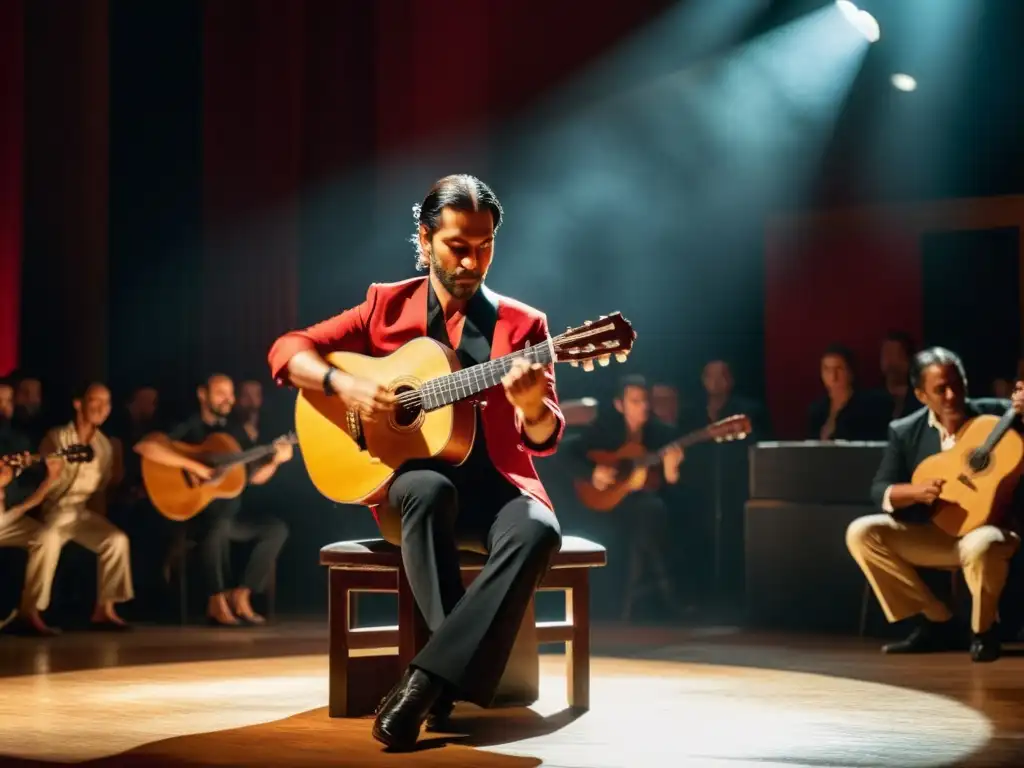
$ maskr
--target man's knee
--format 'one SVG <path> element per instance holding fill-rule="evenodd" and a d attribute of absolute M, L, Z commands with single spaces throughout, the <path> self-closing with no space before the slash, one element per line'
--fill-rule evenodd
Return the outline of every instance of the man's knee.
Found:
<path fill-rule="evenodd" d="M 993 526 L 984 526 L 967 534 L 961 538 L 958 544 L 958 552 L 962 566 L 966 569 L 986 562 L 1002 560 L 1009 560 L 1018 549 L 1020 540 L 1015 534 L 1003 531 Z"/>
<path fill-rule="evenodd" d="M 403 519 L 412 514 L 432 514 L 440 510 L 447 512 L 456 508 L 457 500 L 457 489 L 450 479 L 438 472 L 431 470 L 413 470 L 400 475 L 392 484 L 389 494 L 389 503 L 400 511 Z"/>
<path fill-rule="evenodd" d="M 884 532 L 888 528 L 880 515 L 869 515 L 853 520 L 849 525 L 846 532 L 846 544 L 849 551 L 855 558 L 868 550 L 876 549 L 882 545 Z"/>
<path fill-rule="evenodd" d="M 65 539 L 55 527 L 43 526 L 34 535 L 30 544 L 30 549 L 46 554 L 55 554 L 60 552 L 64 545 Z"/>
<path fill-rule="evenodd" d="M 543 515 L 531 515 L 519 522 L 511 532 L 511 538 L 516 545 L 526 549 L 538 557 L 547 557 L 555 553 L 559 550 L 561 542 L 561 531 L 557 521 L 553 516 Z"/>

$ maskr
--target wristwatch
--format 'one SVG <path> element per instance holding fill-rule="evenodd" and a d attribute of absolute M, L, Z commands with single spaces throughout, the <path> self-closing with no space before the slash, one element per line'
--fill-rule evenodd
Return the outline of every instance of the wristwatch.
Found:
<path fill-rule="evenodd" d="M 331 396 L 337 393 L 332 384 L 331 383 L 331 374 L 338 369 L 333 366 L 329 366 L 328 369 L 324 375 L 322 382 L 322 387 L 324 392 L 327 396 Z"/>

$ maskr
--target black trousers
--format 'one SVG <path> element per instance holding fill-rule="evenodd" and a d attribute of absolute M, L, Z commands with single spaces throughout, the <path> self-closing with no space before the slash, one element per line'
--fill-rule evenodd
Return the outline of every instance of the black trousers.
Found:
<path fill-rule="evenodd" d="M 474 480 L 465 480 L 465 468 L 439 467 L 425 462 L 402 468 L 389 489 L 388 505 L 401 513 L 403 561 L 415 600 L 432 634 L 430 639 L 411 664 L 445 681 L 455 698 L 486 706 L 492 701 L 529 602 L 561 541 L 560 527 L 554 513 L 540 502 L 521 493 L 499 475 L 478 471 Z M 482 549 L 488 553 L 488 562 L 467 591 L 461 583 L 458 548 Z"/>
<path fill-rule="evenodd" d="M 271 570 L 288 535 L 287 525 L 281 520 L 271 515 L 263 513 L 248 514 L 239 512 L 237 507 L 219 509 L 212 506 L 189 523 L 193 525 L 190 535 L 195 536 L 202 562 L 207 594 L 211 596 L 225 591 L 235 585 L 229 585 L 231 568 L 230 546 L 232 542 L 255 542 L 242 579 L 238 586 L 247 588 L 256 593 L 264 592 Z"/>

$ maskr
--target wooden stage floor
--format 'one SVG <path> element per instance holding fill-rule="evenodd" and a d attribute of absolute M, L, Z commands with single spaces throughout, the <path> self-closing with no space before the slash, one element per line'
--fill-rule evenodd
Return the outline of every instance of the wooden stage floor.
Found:
<path fill-rule="evenodd" d="M 880 655 L 877 641 L 747 633 L 726 628 L 694 630 L 595 628 L 591 711 L 576 717 L 565 708 L 562 657 L 556 653 L 542 657 L 542 698 L 531 710 L 482 710 L 466 705 L 457 710 L 458 735 L 425 734 L 425 748 L 407 755 L 388 755 L 369 736 L 370 720 L 330 720 L 326 714 L 326 631 L 319 621 L 250 631 L 151 628 L 124 635 L 77 633 L 43 641 L 0 636 L 0 765 L 87 764 L 91 766 L 338 766 L 415 765 L 588 767 L 727 766 L 1024 766 L 1024 657 L 1011 655 L 992 665 L 974 665 L 963 653 L 896 659 Z"/>

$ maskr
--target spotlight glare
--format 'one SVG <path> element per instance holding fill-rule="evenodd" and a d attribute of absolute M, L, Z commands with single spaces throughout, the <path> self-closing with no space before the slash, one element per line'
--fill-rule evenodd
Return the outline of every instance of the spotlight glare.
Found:
<path fill-rule="evenodd" d="M 876 19 L 866 11 L 858 9 L 856 5 L 849 0 L 835 0 L 836 5 L 849 23 L 853 26 L 871 43 L 877 42 L 880 38 L 880 27 Z"/>
<path fill-rule="evenodd" d="M 891 83 L 896 89 L 905 92 L 911 92 L 917 89 L 917 83 L 916 79 L 909 75 L 904 73 L 896 73 L 891 76 Z"/>

